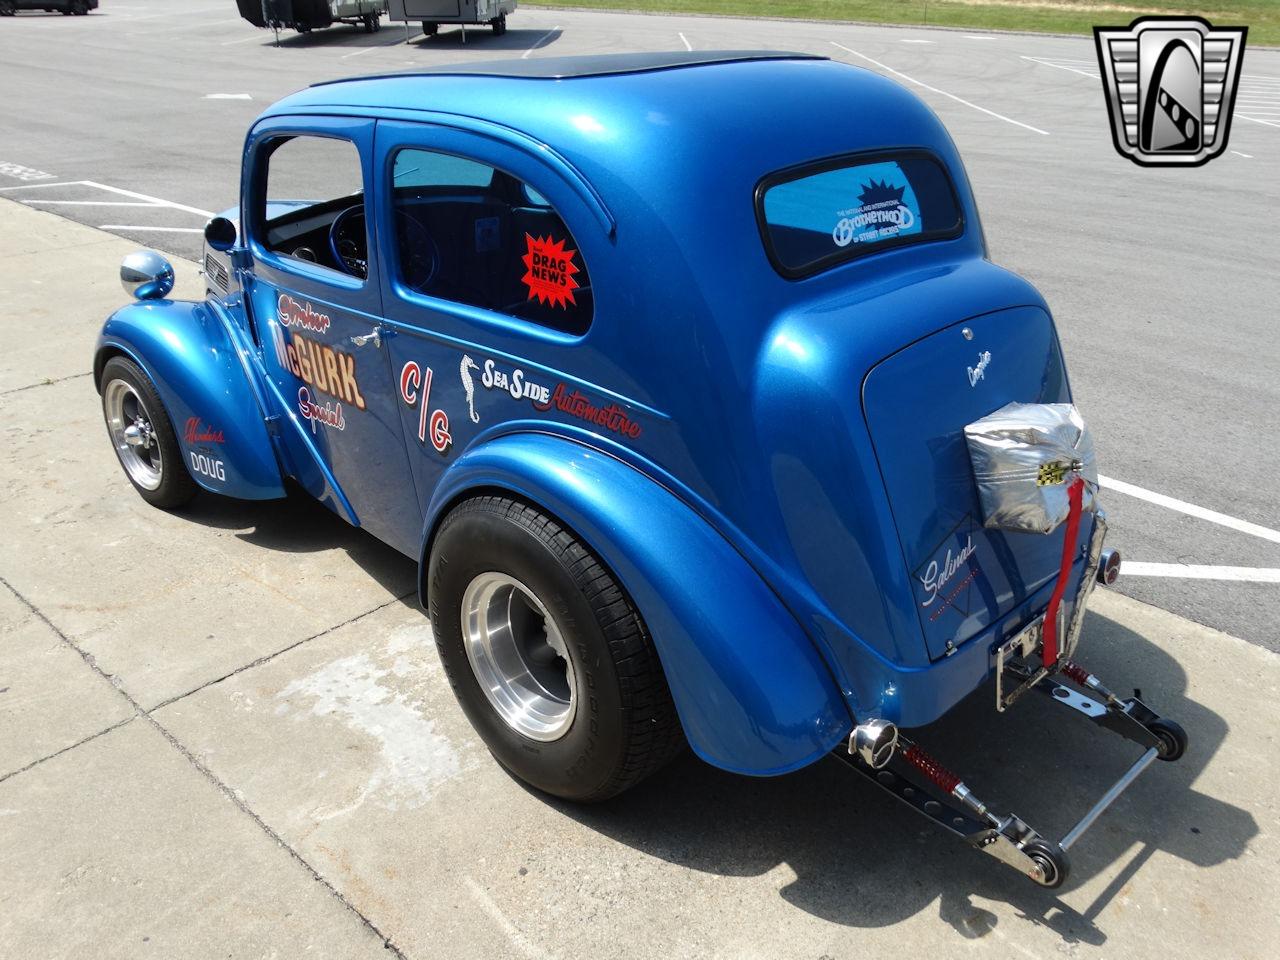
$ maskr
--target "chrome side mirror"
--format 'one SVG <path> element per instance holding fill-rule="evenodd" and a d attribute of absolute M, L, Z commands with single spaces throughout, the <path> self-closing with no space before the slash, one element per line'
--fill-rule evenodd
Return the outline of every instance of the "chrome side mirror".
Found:
<path fill-rule="evenodd" d="M 213 249 L 224 253 L 236 244 L 238 237 L 237 225 L 231 220 L 225 217 L 217 216 L 209 220 L 205 226 L 204 233 L 205 242 Z"/>
<path fill-rule="evenodd" d="M 127 255 L 122 262 L 120 270 L 120 278 L 125 291 L 139 300 L 162 299 L 172 291 L 175 281 L 175 276 L 172 266 L 161 254 L 151 250 L 140 250 Z"/>

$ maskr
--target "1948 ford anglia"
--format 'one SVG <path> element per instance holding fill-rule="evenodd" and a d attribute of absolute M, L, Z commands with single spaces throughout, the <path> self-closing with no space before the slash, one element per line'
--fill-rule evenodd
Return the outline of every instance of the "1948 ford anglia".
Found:
<path fill-rule="evenodd" d="M 247 133 L 239 207 L 206 227 L 206 301 L 168 301 L 173 270 L 154 252 L 127 257 L 121 277 L 138 300 L 106 321 L 93 366 L 109 433 L 129 480 L 152 505 L 177 508 L 199 489 L 246 499 L 283 498 L 287 479 L 419 563 L 421 593 L 450 682 L 465 713 L 498 760 L 530 784 L 563 798 L 602 800 L 650 775 L 687 743 L 704 760 L 734 772 L 776 776 L 834 754 L 941 825 L 1049 887 L 1066 878 L 1066 850 L 1151 761 L 1181 756 L 1186 734 L 1135 698 L 1119 698 L 1073 659 L 1089 590 L 1116 577 L 1120 558 L 1106 549 L 1091 441 L 1074 407 L 1053 320 L 1032 286 L 989 261 L 971 190 L 955 147 L 934 113 L 898 84 L 864 70 L 801 54 L 706 52 L 515 61 L 319 84 L 276 103 Z M 1141 745 L 1142 756 L 1059 844 L 989 807 L 900 730 L 926 725 L 988 682 L 1001 711 L 1032 690 Z"/>

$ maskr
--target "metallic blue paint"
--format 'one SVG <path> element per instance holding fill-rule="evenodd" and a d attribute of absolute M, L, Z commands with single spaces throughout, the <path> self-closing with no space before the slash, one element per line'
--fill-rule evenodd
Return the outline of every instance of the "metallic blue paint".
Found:
<path fill-rule="evenodd" d="M 449 505 L 475 490 L 500 490 L 537 504 L 573 529 L 607 564 L 637 605 L 656 644 L 686 734 L 699 755 L 713 764 L 739 772 L 766 775 L 788 772 L 821 757 L 847 735 L 852 721 L 821 655 L 775 595 L 727 541 L 670 492 L 633 467 L 576 441 L 538 433 L 515 433 L 475 446 L 451 465 L 436 486 L 425 518 L 428 535 Z"/>
<path fill-rule="evenodd" d="M 280 470 L 264 421 L 264 410 L 249 368 L 243 361 L 234 331 L 220 308 L 212 304 L 165 300 L 136 302 L 117 311 L 105 323 L 95 350 L 95 378 L 111 354 L 123 354 L 138 363 L 157 387 L 185 457 L 196 454 L 220 460 L 225 466 L 225 480 L 217 480 L 193 468 L 188 471 L 199 485 L 213 492 L 252 501 L 284 497 Z M 204 428 L 224 434 L 222 443 L 188 442 L 184 434 L 186 422 L 194 417 Z"/>
<path fill-rule="evenodd" d="M 1027 282 L 989 262 L 973 197 L 956 148 L 935 115 L 903 86 L 862 69 L 820 60 L 771 60 L 559 80 L 411 75 L 326 84 L 273 105 L 249 132 L 244 153 L 240 295 L 223 299 L 280 438 L 284 469 L 337 511 L 419 558 L 444 508 L 472 492 L 500 488 L 536 502 L 574 529 L 607 561 L 635 600 L 656 642 L 690 743 L 709 762 L 746 773 L 779 773 L 821 756 L 861 717 L 879 714 L 909 727 L 934 721 L 991 676 L 993 646 L 1045 609 L 1062 533 L 1032 541 L 983 532 L 959 427 L 1011 401 L 1068 400 L 1070 393 L 1053 324 L 1043 300 Z M 596 316 L 581 337 L 412 291 L 398 278 L 389 182 L 396 151 L 407 146 L 453 153 L 503 169 L 545 196 L 563 219 L 590 272 Z M 799 281 L 779 276 L 766 256 L 755 217 L 755 188 L 773 172 L 827 158 L 898 150 L 927 151 L 949 171 L 965 226 L 957 237 L 882 250 Z M 271 253 L 248 213 L 262 198 L 261 146 L 274 135 L 309 132 L 350 139 L 363 157 L 370 274 L 365 282 Z M 334 317 L 333 348 L 380 321 L 385 342 L 355 353 L 369 408 L 347 412 L 348 436 L 325 435 L 297 417 L 298 381 L 273 345 L 281 331 L 272 298 L 286 290 Z M 131 345 L 165 380 L 166 403 L 184 389 L 249 397 L 231 367 L 214 368 L 142 332 L 149 325 L 201 343 L 206 308 L 166 303 L 127 308 Z M 614 404 L 639 430 L 629 437 L 583 418 L 584 407 L 535 404 L 475 383 L 487 361 L 540 387 L 580 394 L 596 411 Z M 400 405 L 392 385 L 411 364 L 432 372 L 430 406 L 445 414 L 452 444 L 442 453 L 419 438 L 422 409 Z M 921 575 L 973 540 L 979 572 L 938 618 Z M 259 409 L 238 400 L 236 425 L 259 463 L 273 462 Z M 970 383 L 966 372 L 983 350 L 993 353 L 983 378 Z"/>

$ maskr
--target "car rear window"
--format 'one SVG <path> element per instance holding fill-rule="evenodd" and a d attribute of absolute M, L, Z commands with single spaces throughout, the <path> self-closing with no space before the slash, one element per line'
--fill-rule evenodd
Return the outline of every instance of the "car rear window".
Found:
<path fill-rule="evenodd" d="M 962 214 L 949 177 L 937 159 L 922 153 L 901 153 L 889 155 L 845 157 L 779 173 L 765 179 L 757 190 L 757 212 L 767 252 L 776 269 L 787 278 L 805 277 L 839 263 L 895 246 L 958 236 L 963 230 Z"/>

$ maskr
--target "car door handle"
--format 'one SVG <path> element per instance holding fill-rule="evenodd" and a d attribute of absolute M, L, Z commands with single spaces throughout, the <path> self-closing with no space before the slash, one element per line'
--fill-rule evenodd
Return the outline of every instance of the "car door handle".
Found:
<path fill-rule="evenodd" d="M 368 334 L 349 337 L 350 342 L 356 346 L 360 347 L 372 342 L 375 348 L 380 348 L 382 343 L 382 328 L 376 325 Z"/>

